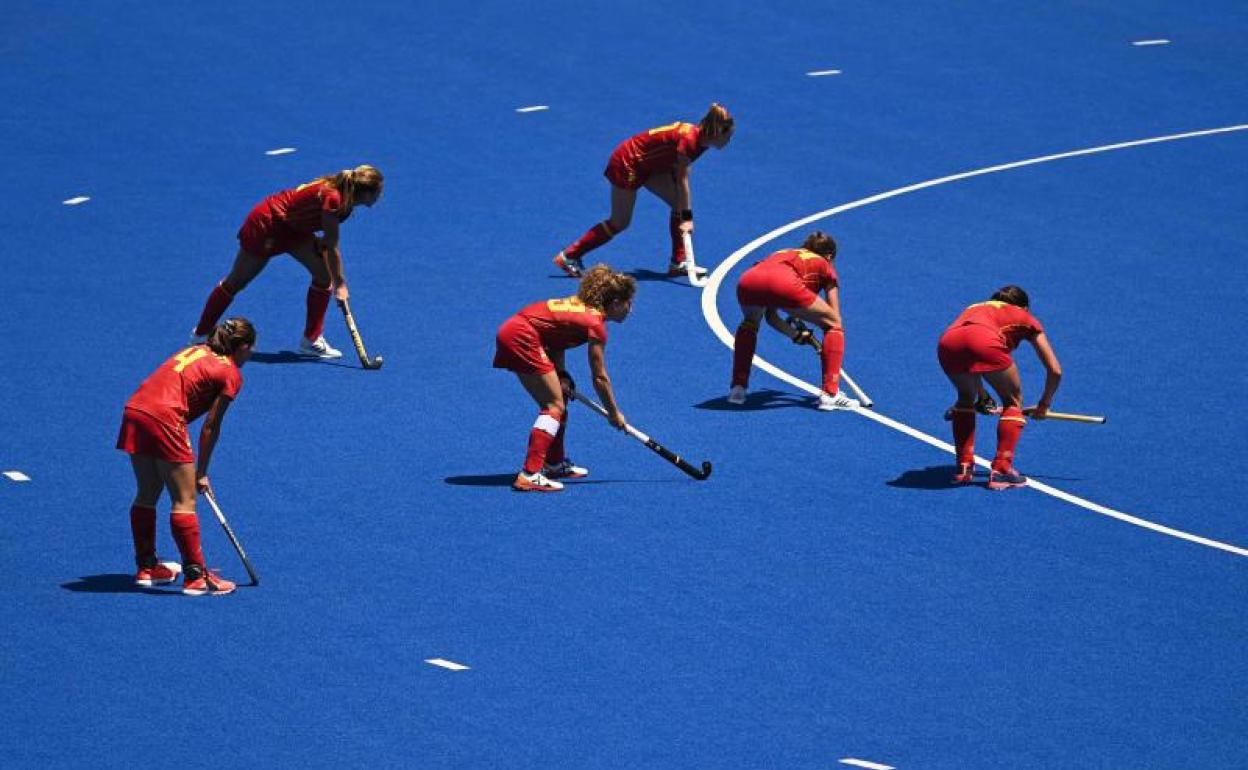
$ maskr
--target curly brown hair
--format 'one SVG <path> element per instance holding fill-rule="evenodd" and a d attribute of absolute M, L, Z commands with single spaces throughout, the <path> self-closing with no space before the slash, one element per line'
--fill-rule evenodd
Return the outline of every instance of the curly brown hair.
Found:
<path fill-rule="evenodd" d="M 636 292 L 636 281 L 633 277 L 613 270 L 609 265 L 600 263 L 587 270 L 581 280 L 578 288 L 577 297 L 587 306 L 603 310 L 614 301 L 621 300 L 627 301 L 632 299 Z"/>
<path fill-rule="evenodd" d="M 228 318 L 213 329 L 206 343 L 213 352 L 220 355 L 233 355 L 242 345 L 254 345 L 256 338 L 256 330 L 250 321 L 242 317 Z"/>
<path fill-rule="evenodd" d="M 838 245 L 833 237 L 821 231 L 816 230 L 806 237 L 801 248 L 815 253 L 830 259 L 837 257 Z"/>

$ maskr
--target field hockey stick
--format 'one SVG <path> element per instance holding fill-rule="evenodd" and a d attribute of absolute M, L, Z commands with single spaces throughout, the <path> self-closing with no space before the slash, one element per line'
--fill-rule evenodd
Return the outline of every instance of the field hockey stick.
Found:
<path fill-rule="evenodd" d="M 686 272 L 691 285 L 701 288 L 707 285 L 709 281 L 709 276 L 700 278 L 697 275 L 697 266 L 693 246 L 691 233 L 686 232 L 682 232 L 682 240 L 685 253 L 685 260 Z"/>
<path fill-rule="evenodd" d="M 380 369 L 383 364 L 383 357 L 379 355 L 370 359 L 367 353 L 347 300 L 339 300 L 338 304 L 342 311 L 351 337 L 362 367 L 369 370 Z"/>
<path fill-rule="evenodd" d="M 1107 423 L 1107 417 L 1103 416 L 1048 411 L 1043 419 L 1093 424 L 1103 424 Z M 981 413 L 997 416 L 1002 412 L 999 406 L 989 411 Z M 1030 416 L 1035 410 L 1033 406 L 1023 409 L 1024 414 Z M 952 420 L 952 408 L 945 412 L 945 420 Z"/>
<path fill-rule="evenodd" d="M 205 495 L 216 517 L 239 556 L 252 582 L 251 586 L 259 586 L 259 579 L 246 553 L 219 506 L 212 491 L 207 491 Z"/>
<path fill-rule="evenodd" d="M 687 474 L 697 480 L 706 480 L 712 472 L 712 464 L 708 461 L 703 461 L 700 470 L 647 435 L 630 425 L 625 424 L 624 429 L 629 435 L 640 441 L 648 448 L 655 452 Z M 573 390 L 570 395 L 573 399 L 582 403 L 605 418 L 609 416 L 607 411 L 604 407 L 593 400 Z"/>
<path fill-rule="evenodd" d="M 874 403 L 842 367 L 840 371 L 840 376 L 854 393 L 863 407 L 872 408 Z M 788 316 L 786 322 L 800 333 L 811 331 L 801 319 L 795 316 Z M 817 354 L 821 355 L 822 345 L 812 332 L 806 337 L 807 343 L 814 348 Z"/>

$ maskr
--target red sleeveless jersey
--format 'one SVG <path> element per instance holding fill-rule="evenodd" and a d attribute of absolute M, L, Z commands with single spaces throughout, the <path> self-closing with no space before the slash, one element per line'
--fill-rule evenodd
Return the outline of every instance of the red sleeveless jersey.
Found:
<path fill-rule="evenodd" d="M 757 264 L 768 268 L 783 266 L 795 272 L 805 287 L 814 293 L 838 286 L 838 276 L 830 261 L 819 254 L 800 248 L 777 251 Z"/>
<path fill-rule="evenodd" d="M 988 301 L 974 304 L 966 308 L 949 327 L 950 329 L 966 325 L 977 325 L 992 328 L 1001 336 L 1009 350 L 1014 350 L 1022 340 L 1030 340 L 1044 331 L 1043 324 L 1025 309 L 1002 301 Z"/>
<path fill-rule="evenodd" d="M 337 215 L 340 222 L 348 218 L 340 212 L 342 205 L 342 194 L 326 182 L 313 181 L 292 189 L 284 190 L 269 196 L 256 207 L 264 207 L 275 224 L 293 233 L 304 235 L 309 235 L 322 230 L 322 214 Z"/>
<path fill-rule="evenodd" d="M 543 347 L 552 350 L 562 350 L 579 346 L 590 340 L 606 345 L 608 336 L 604 315 L 601 311 L 588 307 L 578 298 L 574 296 L 537 302 L 523 308 L 517 315 L 527 321 L 538 333 Z"/>
<path fill-rule="evenodd" d="M 185 349 L 170 358 L 146 379 L 126 403 L 126 407 L 143 412 L 168 425 L 189 424 L 206 412 L 219 394 L 234 399 L 242 388 L 241 372 L 230 357 L 213 353 L 207 345 L 196 345 Z"/>

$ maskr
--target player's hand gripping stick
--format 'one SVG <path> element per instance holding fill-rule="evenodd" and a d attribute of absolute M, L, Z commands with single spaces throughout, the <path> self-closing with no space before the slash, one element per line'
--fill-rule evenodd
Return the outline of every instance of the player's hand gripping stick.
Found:
<path fill-rule="evenodd" d="M 712 472 L 712 464 L 708 461 L 703 461 L 700 470 L 647 435 L 626 423 L 624 429 L 629 435 L 641 442 L 648 448 L 655 452 L 687 474 L 697 480 L 706 480 Z M 580 402 L 603 417 L 608 417 L 608 412 L 604 407 L 593 400 L 579 393 L 573 391 L 571 395 L 573 399 Z"/>
<path fill-rule="evenodd" d="M 259 578 L 242 546 L 215 499 L 215 494 L 209 490 L 204 493 L 216 517 L 239 556 L 251 580 L 251 586 L 259 586 Z"/>
<path fill-rule="evenodd" d="M 373 358 L 369 358 L 349 305 L 346 300 L 339 300 L 338 304 L 343 313 L 349 332 L 362 367 L 369 370 L 380 369 L 383 364 L 383 358 L 380 354 Z"/>

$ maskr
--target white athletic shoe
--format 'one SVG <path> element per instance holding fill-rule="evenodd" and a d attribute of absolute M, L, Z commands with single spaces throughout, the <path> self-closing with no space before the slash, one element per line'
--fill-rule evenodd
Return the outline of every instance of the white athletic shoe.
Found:
<path fill-rule="evenodd" d="M 686 260 L 679 262 L 669 262 L 668 276 L 673 277 L 682 276 L 687 274 L 688 270 Z M 703 277 L 709 273 L 707 269 L 701 266 L 694 265 L 694 273 L 695 277 Z"/>
<path fill-rule="evenodd" d="M 746 389 L 744 386 L 736 385 L 731 387 L 727 399 L 730 404 L 741 405 L 746 402 Z"/>
<path fill-rule="evenodd" d="M 341 357 L 342 353 L 330 345 L 322 335 L 313 342 L 305 338 L 301 338 L 300 344 L 298 350 L 301 355 L 326 359 L 336 359 Z"/>
<path fill-rule="evenodd" d="M 847 397 L 843 393 L 838 391 L 835 395 L 829 395 L 826 393 L 821 393 L 817 407 L 821 411 L 830 411 L 844 409 L 856 409 L 860 407 L 860 402 L 855 399 Z"/>
<path fill-rule="evenodd" d="M 188 341 L 188 345 L 198 345 L 206 343 L 208 335 L 199 335 L 195 334 L 195 329 L 192 329 Z"/>
<path fill-rule="evenodd" d="M 527 474 L 522 471 L 516 477 L 512 484 L 512 490 L 526 492 L 555 492 L 562 491 L 564 487 L 562 483 L 550 479 L 539 472 L 531 474 Z"/>
<path fill-rule="evenodd" d="M 542 474 L 549 479 L 574 478 L 583 478 L 589 476 L 589 469 L 577 465 L 569 459 L 565 459 L 555 464 L 546 464 L 543 469 Z"/>

